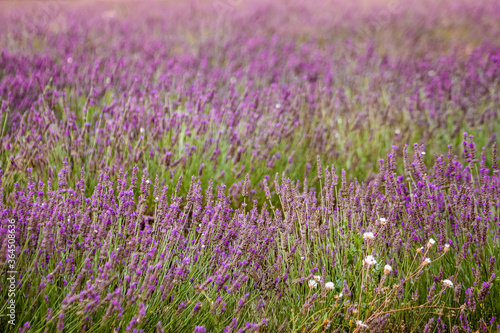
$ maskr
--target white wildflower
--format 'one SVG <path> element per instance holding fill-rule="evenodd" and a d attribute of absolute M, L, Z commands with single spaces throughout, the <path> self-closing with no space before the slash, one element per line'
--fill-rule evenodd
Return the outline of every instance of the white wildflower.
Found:
<path fill-rule="evenodd" d="M 369 266 L 375 265 L 377 262 L 373 256 L 372 255 L 368 255 L 365 259 L 364 262 Z"/>
<path fill-rule="evenodd" d="M 378 219 L 380 225 L 384 225 L 383 226 L 387 224 L 387 219 L 382 217 L 383 218 L 379 218 L 379 221 Z"/>
<path fill-rule="evenodd" d="M 445 244 L 444 248 L 444 252 L 445 252 L 449 251 L 450 247 L 450 245 L 449 244 Z"/>
<path fill-rule="evenodd" d="M 315 281 L 319 281 L 317 282 L 321 281 L 321 276 L 319 275 L 314 275 L 313 277 Z"/>
<path fill-rule="evenodd" d="M 334 289 L 334 283 L 332 282 L 327 282 L 326 284 L 325 282 L 325 287 L 327 290 L 331 290 Z"/>
<path fill-rule="evenodd" d="M 385 265 L 384 268 L 384 274 L 390 274 L 388 273 L 392 272 L 392 267 L 389 265 Z"/>
<path fill-rule="evenodd" d="M 426 258 L 423 262 L 422 265 L 425 266 L 431 263 L 431 259 L 430 258 Z"/>
<path fill-rule="evenodd" d="M 429 248 L 433 246 L 436 242 L 433 238 L 430 238 L 427 244 L 427 245 Z"/>
<path fill-rule="evenodd" d="M 366 242 L 366 240 L 373 240 L 374 238 L 374 234 L 371 232 L 366 232 L 363 234 L 363 238 Z"/>
<path fill-rule="evenodd" d="M 365 324 L 360 320 L 358 320 L 357 322 L 356 320 L 356 325 L 361 327 L 365 327 L 366 329 L 367 325 Z"/>
<path fill-rule="evenodd" d="M 451 280 L 447 279 L 446 279 L 441 282 L 447 287 L 453 287 L 453 282 Z"/>
<path fill-rule="evenodd" d="M 311 289 L 316 287 L 317 285 L 317 284 L 316 280 L 312 279 L 308 281 L 308 285 L 310 289 L 311 287 Z"/>

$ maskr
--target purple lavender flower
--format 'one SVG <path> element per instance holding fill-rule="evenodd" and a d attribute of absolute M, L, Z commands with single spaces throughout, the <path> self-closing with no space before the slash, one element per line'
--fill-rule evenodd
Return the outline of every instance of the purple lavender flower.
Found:
<path fill-rule="evenodd" d="M 203 326 L 195 326 L 194 331 L 194 333 L 206 333 L 207 331 L 205 327 Z"/>

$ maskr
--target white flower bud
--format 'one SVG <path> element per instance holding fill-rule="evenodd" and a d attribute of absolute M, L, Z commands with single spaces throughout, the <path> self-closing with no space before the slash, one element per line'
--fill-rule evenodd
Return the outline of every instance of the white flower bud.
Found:
<path fill-rule="evenodd" d="M 371 232 L 366 232 L 363 234 L 363 238 L 365 241 L 369 240 L 373 240 L 374 238 L 374 234 Z"/>
<path fill-rule="evenodd" d="M 377 262 L 373 256 L 372 255 L 368 255 L 365 259 L 364 262 L 369 266 L 375 265 Z"/>
<path fill-rule="evenodd" d="M 453 282 L 451 280 L 447 279 L 446 279 L 442 281 L 443 285 L 447 287 L 453 287 Z"/>

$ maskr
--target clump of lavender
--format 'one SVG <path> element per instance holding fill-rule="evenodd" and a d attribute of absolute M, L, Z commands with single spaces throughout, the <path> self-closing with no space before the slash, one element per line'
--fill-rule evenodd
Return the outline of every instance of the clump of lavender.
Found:
<path fill-rule="evenodd" d="M 500 231 L 498 216 L 500 179 L 497 146 L 500 65 L 497 41 L 500 13 L 491 1 L 430 2 L 423 12 L 418 1 L 408 1 L 404 7 L 359 11 L 359 1 L 341 1 L 347 15 L 335 19 L 326 0 L 293 2 L 285 9 L 268 0 L 223 11 L 204 3 L 152 4 L 124 4 L 123 12 L 104 5 L 59 8 L 57 17 L 46 19 L 22 10 L 0 12 L 0 145 L 0 265 L 4 272 L 16 271 L 16 324 L 0 321 L 0 330 L 31 331 L 229 332 L 280 331 L 408 331 L 429 330 L 457 332 L 496 329 L 498 291 L 495 287 Z M 382 29 L 369 29 L 375 12 L 389 18 Z M 442 15 L 457 19 L 452 29 L 444 25 Z M 11 286 L 6 273 L 1 286 Z M 9 300 L 9 288 L 0 291 Z"/>
<path fill-rule="evenodd" d="M 201 330 L 209 322 L 196 322 L 197 318 L 215 316 L 237 318 L 256 308 L 247 324 L 224 325 L 221 330 L 251 330 L 262 326 L 279 327 L 292 310 L 303 315 L 317 311 L 328 304 L 333 304 L 340 322 L 354 320 L 374 329 L 396 324 L 399 312 L 409 307 L 459 311 L 463 329 L 470 329 L 480 322 L 478 306 L 489 308 L 490 301 L 496 292 L 493 287 L 495 273 L 485 277 L 478 263 L 487 263 L 489 272 L 494 260 L 481 254 L 498 232 L 498 223 L 483 223 L 487 215 L 493 221 L 490 205 L 473 201 L 473 176 L 468 167 L 459 168 L 457 163 L 452 187 L 441 188 L 432 177 L 427 177 L 427 185 L 397 177 L 391 179 L 377 176 L 376 183 L 350 185 L 344 180 L 345 192 L 327 200 L 327 184 L 322 194 L 300 188 L 299 184 L 283 175 L 275 179 L 279 204 L 269 211 L 267 205 L 260 207 L 256 203 L 249 209 L 232 209 L 226 185 L 219 185 L 216 198 L 213 194 L 213 181 L 208 184 L 209 192 L 203 190 L 200 180 L 192 176 L 185 198 L 177 190 L 169 195 L 156 176 L 154 184 L 145 177 L 137 189 L 139 168 L 134 168 L 129 176 L 123 171 L 119 174 L 117 198 L 109 168 L 104 168 L 90 197 L 69 187 L 52 186 L 48 180 L 45 191 L 34 191 L 35 182 L 15 186 L 11 208 L 4 204 L 2 215 L 13 214 L 21 226 L 15 231 L 34 245 L 16 253 L 29 265 L 21 266 L 25 274 L 35 267 L 42 272 L 38 282 L 23 286 L 25 293 L 35 289 L 41 294 L 40 304 L 50 302 L 51 307 L 42 315 L 60 331 L 70 322 L 65 319 L 75 315 L 81 317 L 81 325 L 91 327 L 88 315 L 101 315 L 100 322 L 110 325 L 127 317 L 124 327 L 129 330 L 140 329 L 146 325 L 149 313 L 153 313 L 158 332 L 185 320 L 190 329 Z M 423 210 L 421 196 L 429 193 L 429 189 L 457 193 L 452 205 L 445 205 L 447 196 L 438 195 L 433 205 L 447 208 L 442 210 Z M 392 196 L 384 194 L 374 185 L 387 180 L 388 187 L 397 185 L 412 194 L 402 202 L 397 189 L 391 190 Z M 151 192 L 159 198 L 154 208 L 162 211 L 146 218 L 144 198 Z M 436 326 L 439 331 L 447 331 L 446 322 L 427 319 L 427 331 Z M 387 222 L 376 216 L 390 216 L 389 220 L 404 224 L 407 228 L 386 228 Z M 457 266 L 474 270 L 473 279 L 463 277 L 456 272 Z M 482 185 L 500 183 L 499 176 L 481 177 Z M 52 292 L 56 283 L 61 283 L 63 296 L 59 302 Z M 373 193 L 375 207 L 358 197 L 363 193 Z M 262 320 L 268 308 L 275 309 L 278 319 Z M 447 221 L 449 230 L 428 227 L 443 220 Z M 488 242 L 476 242 L 477 249 L 469 246 L 467 239 L 478 239 L 487 238 Z M 487 202 L 497 199 L 495 192 L 483 192 Z M 464 211 L 475 214 L 460 221 L 454 218 Z M 418 297 L 421 284 L 429 290 L 426 298 Z M 353 271 L 363 275 L 363 284 L 352 278 Z M 459 306 L 462 288 L 466 288 L 463 307 Z M 405 214 L 403 219 L 393 208 L 396 203 Z M 342 276 L 342 282 L 328 281 L 335 276 Z M 478 290 L 472 285 L 476 280 L 483 281 Z M 446 235 L 446 244 L 439 246 L 442 235 Z M 57 248 L 65 250 L 66 258 L 58 254 Z M 332 179 L 329 169 L 323 180 Z M 31 328 L 42 323 L 30 320 Z M 8 229 L 9 218 L 1 226 Z M 363 312 L 366 307 L 375 309 L 368 313 Z M 137 202 L 134 196 L 134 187 L 138 192 Z M 468 224 L 477 226 L 471 229 L 465 228 Z M 73 176 L 69 169 L 65 178 Z M 372 214 L 376 206 L 379 214 Z"/>
<path fill-rule="evenodd" d="M 468 288 L 465 293 L 465 304 L 468 310 L 474 312 L 476 308 L 476 299 L 474 293 L 474 289 L 472 288 Z"/>

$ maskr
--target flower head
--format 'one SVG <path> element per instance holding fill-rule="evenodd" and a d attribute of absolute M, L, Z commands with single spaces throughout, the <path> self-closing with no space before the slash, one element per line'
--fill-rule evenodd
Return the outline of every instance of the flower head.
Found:
<path fill-rule="evenodd" d="M 366 232 L 363 234 L 363 238 L 365 241 L 369 240 L 373 240 L 374 238 L 374 234 L 371 232 Z"/>
<path fill-rule="evenodd" d="M 444 252 L 448 252 L 450 248 L 450 244 L 445 244 L 444 248 Z"/>
<path fill-rule="evenodd" d="M 365 259 L 364 262 L 369 266 L 375 265 L 377 262 L 373 256 L 372 255 L 368 255 Z"/>
<path fill-rule="evenodd" d="M 317 285 L 317 284 L 316 280 L 312 279 L 308 281 L 308 285 L 310 289 L 311 287 L 311 289 L 316 287 Z"/>
<path fill-rule="evenodd" d="M 447 287 L 453 287 L 453 282 L 451 280 L 447 279 L 446 279 L 442 281 L 443 285 Z"/>
<path fill-rule="evenodd" d="M 388 273 L 392 272 L 392 267 L 389 265 L 385 265 L 384 268 L 384 274 L 390 274 Z"/>
<path fill-rule="evenodd" d="M 430 238 L 427 244 L 427 248 L 428 246 L 429 248 L 433 246 L 434 245 L 436 241 L 432 238 Z"/>
<path fill-rule="evenodd" d="M 334 289 L 334 283 L 332 282 L 327 282 L 326 284 L 325 282 L 325 287 L 327 290 L 331 290 Z"/>
<path fill-rule="evenodd" d="M 313 278 L 314 280 L 319 282 L 320 280 L 321 282 L 321 276 L 319 275 L 314 275 Z"/>
<path fill-rule="evenodd" d="M 378 223 L 379 221 L 379 224 L 383 226 L 387 224 L 387 219 L 382 217 L 383 218 L 379 218 Z"/>
<path fill-rule="evenodd" d="M 431 263 L 431 259 L 430 258 L 426 258 L 423 262 L 422 265 L 425 266 Z"/>

